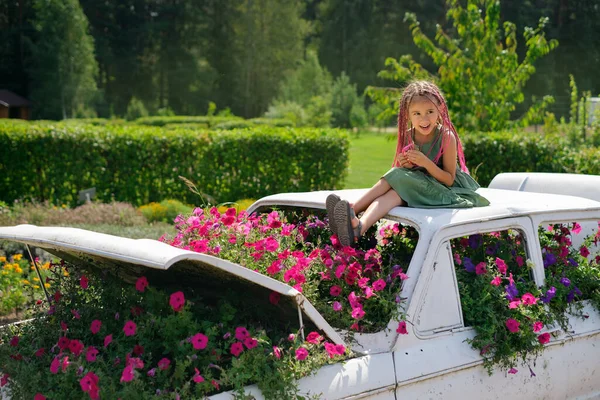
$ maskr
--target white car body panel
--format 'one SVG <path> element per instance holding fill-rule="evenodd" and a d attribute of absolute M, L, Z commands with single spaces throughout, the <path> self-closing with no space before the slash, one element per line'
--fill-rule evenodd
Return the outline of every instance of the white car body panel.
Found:
<path fill-rule="evenodd" d="M 448 240 L 459 236 L 510 228 L 520 229 L 526 236 L 527 252 L 534 265 L 533 279 L 541 285 L 544 279 L 544 271 L 537 231 L 539 225 L 555 221 L 589 220 L 589 232 L 600 218 L 600 202 L 580 197 L 495 189 L 481 189 L 477 191 L 490 200 L 491 206 L 471 209 L 421 209 L 397 207 L 389 212 L 387 219 L 412 224 L 419 232 L 419 241 L 408 269 L 401 296 L 407 299 L 406 304 L 408 336 L 396 333 L 397 321 L 391 321 L 383 331 L 372 334 L 353 333 L 356 343 L 352 348 L 363 356 L 321 368 L 315 375 L 299 380 L 302 393 L 321 394 L 323 399 L 487 399 L 504 398 L 529 399 L 600 398 L 600 314 L 588 304 L 584 303 L 587 319 L 570 317 L 570 332 L 556 335 L 532 368 L 537 377 L 531 377 L 527 366 L 520 366 L 518 375 L 510 375 L 497 371 L 491 376 L 484 370 L 482 356 L 465 341 L 475 336 L 475 329 L 464 327 Z M 301 294 L 289 286 L 226 261 L 209 256 L 173 248 L 165 244 L 149 240 L 131 240 L 66 228 L 39 228 L 30 226 L 0 227 L 0 239 L 9 239 L 60 252 L 87 254 L 151 268 L 168 269 L 184 259 L 215 269 L 288 296 L 337 344 L 348 331 L 332 329 Z M 250 211 L 289 206 L 304 208 L 323 209 L 329 190 L 307 193 L 289 193 L 264 197 L 251 206 Z M 366 190 L 345 190 L 335 192 L 352 203 L 357 200 Z M 234 398 L 232 393 L 221 393 L 210 398 L 219 400 Z M 253 384 L 246 391 L 261 400 L 260 392 Z"/>

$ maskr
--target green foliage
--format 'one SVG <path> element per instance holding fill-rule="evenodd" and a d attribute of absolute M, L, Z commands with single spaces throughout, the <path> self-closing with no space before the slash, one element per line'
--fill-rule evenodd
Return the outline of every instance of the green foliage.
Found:
<path fill-rule="evenodd" d="M 47 289 L 51 288 L 51 283 L 45 282 L 41 283 L 32 263 L 21 256 L 23 254 L 15 254 L 10 257 L 0 256 L 0 317 L 15 312 L 23 311 L 37 300 L 43 298 L 43 290 L 40 285 L 44 284 Z M 38 263 L 42 279 L 45 279 L 48 275 L 47 271 L 49 267 L 49 263 L 44 264 Z"/>
<path fill-rule="evenodd" d="M 332 88 L 331 97 L 332 125 L 336 127 L 349 128 L 363 126 L 361 125 L 353 125 L 353 123 L 360 124 L 366 122 L 366 115 L 364 112 L 364 103 L 362 97 L 357 94 L 356 85 L 351 83 L 348 76 L 343 72 L 335 81 Z"/>
<path fill-rule="evenodd" d="M 155 116 L 151 117 L 140 118 L 135 120 L 136 124 L 154 126 L 162 126 L 174 124 L 182 125 L 183 124 L 205 124 L 209 127 L 225 122 L 236 121 L 243 121 L 243 118 L 232 116 L 227 117 L 211 116 L 174 116 L 170 117 Z"/>
<path fill-rule="evenodd" d="M 276 100 L 280 102 L 293 102 L 298 103 L 306 108 L 310 103 L 312 98 L 318 96 L 327 97 L 331 90 L 333 80 L 330 73 L 320 65 L 318 58 L 314 51 L 308 51 L 305 59 L 300 62 L 298 67 L 285 78 L 280 86 L 279 93 Z"/>
<path fill-rule="evenodd" d="M 35 103 L 35 118 L 62 119 L 84 114 L 85 110 L 90 108 L 97 90 L 95 79 L 98 72 L 98 64 L 94 57 L 94 41 L 88 30 L 88 21 L 78 0 L 54 1 L 37 0 L 32 3 L 36 13 L 33 23 L 36 34 L 35 40 L 28 40 L 33 62 L 30 68 L 32 89 L 30 97 Z"/>
<path fill-rule="evenodd" d="M 544 28 L 549 19 L 541 18 L 537 27 L 523 29 L 526 49 L 524 58 L 519 62 L 517 51 L 516 26 L 507 20 L 500 26 L 500 2 L 496 0 L 468 0 L 466 8 L 457 0 L 447 0 L 448 9 L 447 18 L 454 26 L 455 38 L 438 26 L 434 42 L 424 34 L 414 14 L 406 13 L 406 19 L 410 24 L 414 42 L 438 67 L 436 76 L 431 76 L 408 55 L 395 60 L 385 61 L 389 70 L 381 73 L 381 77 L 395 80 L 402 85 L 411 79 L 421 79 L 425 77 L 436 82 L 445 94 L 452 119 L 459 128 L 474 131 L 490 131 L 504 129 L 509 125 L 510 117 L 516 106 L 524 101 L 523 89 L 526 82 L 535 71 L 534 62 L 553 50 L 559 43 L 555 40 L 546 41 Z M 535 111 L 525 112 L 529 120 L 553 101 L 546 97 L 533 106 Z M 376 101 L 390 101 L 390 95 L 373 96 Z M 386 104 L 389 110 L 397 110 L 397 100 Z M 375 88 L 370 88 L 369 93 L 378 92 Z"/>
<path fill-rule="evenodd" d="M 269 106 L 268 110 L 265 114 L 266 119 L 285 119 L 292 122 L 296 126 L 305 126 L 307 121 L 307 116 L 305 111 L 301 104 L 294 102 L 280 102 L 276 101 L 276 102 Z"/>
<path fill-rule="evenodd" d="M 137 99 L 136 97 L 132 97 L 127 107 L 126 116 L 125 114 L 125 119 L 129 121 L 135 120 L 139 118 L 147 117 L 149 113 L 141 100 Z"/>
<path fill-rule="evenodd" d="M 0 193 L 1 200 L 11 203 L 16 199 L 34 199 L 59 204 L 76 205 L 79 190 L 96 187 L 98 201 L 108 202 L 114 200 L 129 202 L 137 206 L 168 198 L 177 198 L 191 205 L 199 200 L 178 177 L 184 176 L 194 182 L 202 191 L 221 201 L 245 198 L 259 198 L 268 194 L 289 191 L 308 191 L 341 187 L 344 181 L 348 162 L 348 137 L 345 132 L 329 129 L 298 129 L 257 126 L 251 130 L 211 131 L 207 130 L 169 129 L 131 125 L 94 126 L 47 123 L 13 124 L 9 121 L 0 124 Z M 169 119 L 161 117 L 152 121 L 162 123 Z"/>
<path fill-rule="evenodd" d="M 177 215 L 184 214 L 190 214 L 192 210 L 192 207 L 177 200 L 169 199 L 159 202 L 161 203 L 154 202 L 141 206 L 139 210 L 148 222 L 165 222 L 172 223 Z"/>

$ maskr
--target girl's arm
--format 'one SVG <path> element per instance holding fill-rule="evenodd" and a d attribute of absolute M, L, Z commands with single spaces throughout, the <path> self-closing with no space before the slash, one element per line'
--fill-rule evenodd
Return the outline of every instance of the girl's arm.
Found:
<path fill-rule="evenodd" d="M 457 160 L 457 144 L 454 135 L 450 132 L 446 132 L 443 143 L 444 149 L 443 148 L 442 163 L 443 169 L 439 168 L 435 163 L 422 153 L 416 150 L 411 150 L 407 152 L 407 159 L 416 165 L 424 167 L 432 177 L 433 177 L 441 183 L 447 186 L 451 186 L 454 182 L 456 172 Z"/>

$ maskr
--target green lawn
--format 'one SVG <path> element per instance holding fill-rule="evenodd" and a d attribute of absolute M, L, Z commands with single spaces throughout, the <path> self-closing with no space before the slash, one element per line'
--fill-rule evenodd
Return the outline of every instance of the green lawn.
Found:
<path fill-rule="evenodd" d="M 388 140 L 389 134 L 366 132 L 362 131 L 358 137 L 354 134 L 351 134 L 350 145 L 350 165 L 346 182 L 344 188 L 348 189 L 357 188 L 370 188 L 391 166 L 395 152 L 396 144 L 396 140 Z"/>

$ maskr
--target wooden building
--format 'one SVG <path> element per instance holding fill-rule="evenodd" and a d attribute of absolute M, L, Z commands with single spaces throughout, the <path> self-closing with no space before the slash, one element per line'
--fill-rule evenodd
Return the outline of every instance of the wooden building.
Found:
<path fill-rule="evenodd" d="M 0 118 L 12 118 L 29 120 L 31 117 L 31 103 L 26 99 L 8 90 L 4 90 L 0 89 Z"/>

